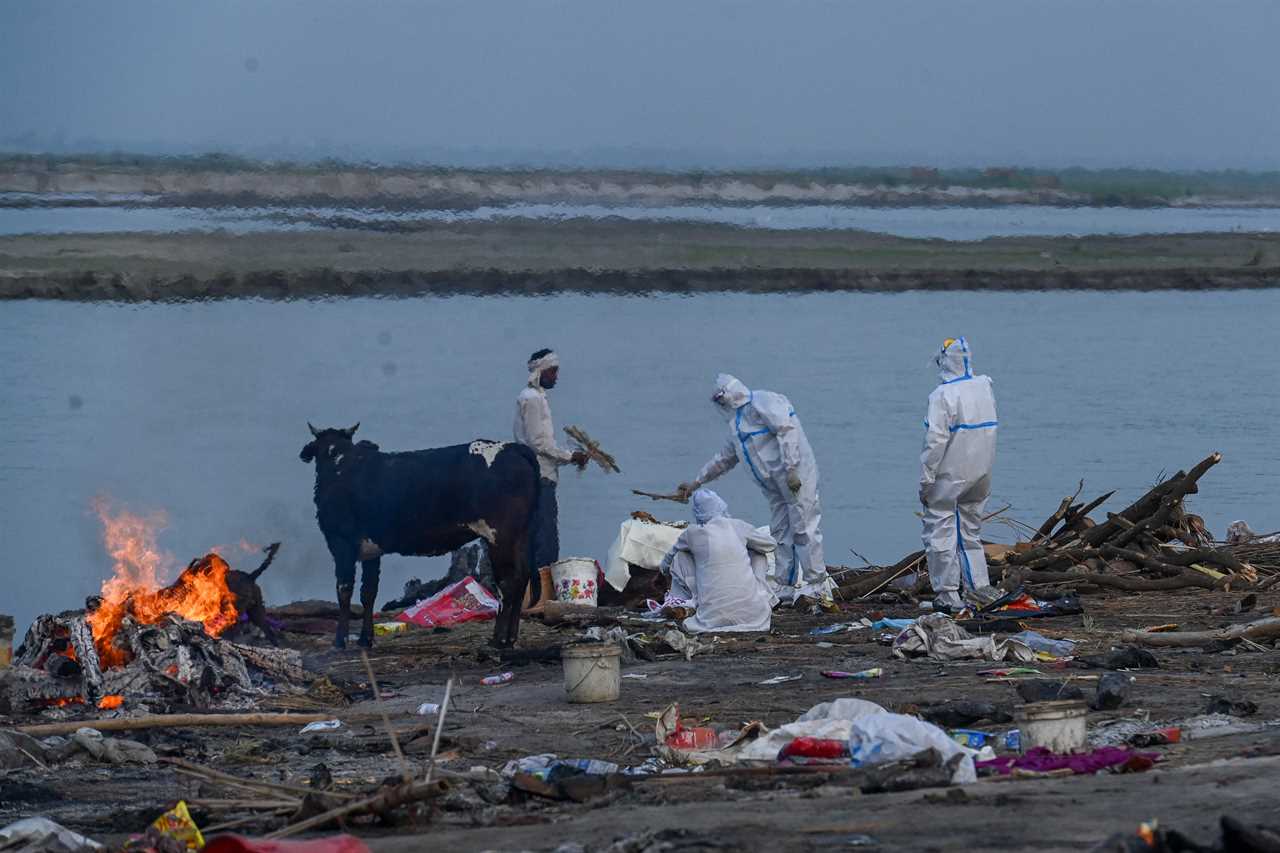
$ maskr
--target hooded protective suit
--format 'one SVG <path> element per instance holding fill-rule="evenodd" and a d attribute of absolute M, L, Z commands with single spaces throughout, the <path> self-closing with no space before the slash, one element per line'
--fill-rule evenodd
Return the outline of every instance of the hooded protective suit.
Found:
<path fill-rule="evenodd" d="M 996 447 L 997 417 L 990 377 L 972 374 L 972 353 L 964 337 L 947 341 L 935 359 L 941 383 L 929 396 L 924 447 L 921 457 L 920 496 L 924 507 L 923 539 L 931 583 L 940 601 L 953 606 L 960 604 L 959 589 L 981 589 L 989 586 L 987 563 L 980 539 L 981 520 L 990 489 Z"/>
<path fill-rule="evenodd" d="M 685 529 L 662 562 L 662 570 L 672 575 L 672 594 L 689 602 L 697 611 L 682 624 L 685 630 L 696 633 L 710 632 L 768 631 L 770 626 L 772 607 L 777 601 L 770 591 L 765 577 L 766 555 L 775 549 L 774 540 L 744 521 L 729 517 L 726 504 L 713 490 L 700 489 L 691 497 L 695 524 Z"/>
<path fill-rule="evenodd" d="M 791 597 L 805 595 L 821 599 L 829 597 L 834 586 L 826 570 L 820 525 L 819 479 L 816 461 L 802 426 L 789 400 L 781 394 L 762 390 L 751 391 L 740 381 L 729 374 L 720 374 L 713 399 L 729 423 L 729 436 L 723 448 L 700 470 L 693 484 L 695 488 L 712 481 L 743 461 L 771 505 L 771 533 L 777 544 L 775 586 L 792 588 Z M 799 490 L 793 492 L 792 487 L 798 480 Z"/>

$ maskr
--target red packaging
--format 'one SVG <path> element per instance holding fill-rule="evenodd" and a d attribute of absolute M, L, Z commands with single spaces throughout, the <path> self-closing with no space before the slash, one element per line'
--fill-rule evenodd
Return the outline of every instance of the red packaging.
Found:
<path fill-rule="evenodd" d="M 799 737 L 787 744 L 779 751 L 778 760 L 797 758 L 822 759 L 846 759 L 850 756 L 848 740 L 826 739 L 807 737 Z"/>
<path fill-rule="evenodd" d="M 675 749 L 690 750 L 719 749 L 720 745 L 718 735 L 714 728 L 706 727 L 693 727 L 691 728 L 681 728 L 667 737 L 666 745 Z"/>
<path fill-rule="evenodd" d="M 446 627 L 470 621 L 496 618 L 500 605 L 496 597 L 475 579 L 468 576 L 407 609 L 397 616 L 397 620 L 425 627 Z"/>

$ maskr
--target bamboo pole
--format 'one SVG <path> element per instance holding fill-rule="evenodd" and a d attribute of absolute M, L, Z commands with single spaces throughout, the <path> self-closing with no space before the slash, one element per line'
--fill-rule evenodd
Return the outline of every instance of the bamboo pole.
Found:
<path fill-rule="evenodd" d="M 144 729 L 222 726 L 292 726 L 333 719 L 333 714 L 263 713 L 233 713 L 229 714 L 194 714 L 150 715 L 132 718 L 112 718 L 17 726 L 16 731 L 36 737 L 71 734 L 82 728 L 91 728 L 103 732 L 140 730 Z"/>

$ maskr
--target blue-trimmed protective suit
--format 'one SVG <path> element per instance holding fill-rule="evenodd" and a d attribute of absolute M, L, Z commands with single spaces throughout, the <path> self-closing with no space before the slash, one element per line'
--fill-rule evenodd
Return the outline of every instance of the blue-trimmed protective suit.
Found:
<path fill-rule="evenodd" d="M 920 495 L 924 508 L 923 538 L 931 584 L 940 602 L 954 607 L 960 603 L 959 591 L 989 587 L 987 563 L 980 539 L 981 520 L 990 491 L 992 470 L 996 453 L 997 417 L 991 377 L 973 374 L 972 352 L 965 338 L 948 340 L 935 359 L 941 383 L 929 396 L 924 446 L 921 458 Z"/>
<path fill-rule="evenodd" d="M 723 448 L 702 468 L 693 484 L 695 488 L 715 479 L 742 462 L 771 504 L 771 533 L 777 543 L 775 575 L 771 579 L 777 593 L 784 599 L 804 595 L 820 599 L 829 598 L 834 585 L 827 573 L 822 542 L 818 471 L 814 455 L 798 417 L 786 396 L 770 391 L 751 391 L 735 377 L 722 373 L 718 378 L 714 402 L 729 421 L 729 436 Z M 800 488 L 794 493 L 789 486 L 798 478 Z"/>

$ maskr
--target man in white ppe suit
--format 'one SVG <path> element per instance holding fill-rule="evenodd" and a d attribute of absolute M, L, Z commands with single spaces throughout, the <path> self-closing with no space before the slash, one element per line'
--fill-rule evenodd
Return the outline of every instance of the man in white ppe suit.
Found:
<path fill-rule="evenodd" d="M 931 584 L 935 593 L 935 609 L 950 613 L 964 606 L 959 590 L 967 592 L 989 588 L 987 563 L 980 539 L 981 520 L 990 490 L 998 424 L 991 378 L 972 374 L 972 351 L 964 338 L 948 339 L 935 359 L 941 382 L 929 396 L 924 447 L 922 452 L 919 497 L 924 507 L 923 536 Z"/>
<path fill-rule="evenodd" d="M 671 594 L 688 602 L 696 613 L 682 622 L 684 629 L 692 633 L 766 631 L 770 629 L 772 608 L 777 602 L 766 583 L 767 555 L 775 550 L 774 540 L 745 521 L 729 517 L 727 504 L 713 491 L 701 488 L 692 494 L 692 508 L 695 524 L 685 529 L 663 560 L 660 568 L 672 578 Z"/>
<path fill-rule="evenodd" d="M 679 485 L 679 493 L 686 496 L 743 462 L 771 505 L 771 533 L 778 545 L 774 582 L 784 597 L 795 601 L 805 596 L 816 600 L 826 608 L 836 609 L 831 594 L 835 585 L 827 573 L 822 544 L 818 470 L 813 453 L 802 426 L 788 398 L 780 394 L 763 390 L 750 391 L 742 382 L 727 373 L 719 375 L 712 401 L 729 423 L 729 436 L 723 448 L 704 466 L 692 482 Z"/>
<path fill-rule="evenodd" d="M 555 563 L 559 557 L 557 484 L 559 467 L 571 464 L 583 469 L 589 459 L 585 452 L 568 450 L 557 445 L 547 393 L 558 381 L 559 359 L 553 351 L 544 349 L 532 354 L 527 365 L 529 371 L 527 385 L 518 396 L 513 430 L 515 441 L 527 445 L 537 454 L 540 472 L 540 487 L 535 525 L 534 559 L 531 568 L 535 575 L 538 569 Z"/>

